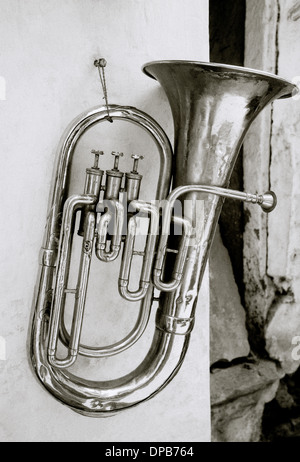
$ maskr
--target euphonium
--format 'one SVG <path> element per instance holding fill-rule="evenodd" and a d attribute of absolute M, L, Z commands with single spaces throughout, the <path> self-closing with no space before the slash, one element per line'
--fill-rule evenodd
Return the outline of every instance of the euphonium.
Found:
<path fill-rule="evenodd" d="M 54 175 L 44 240 L 40 256 L 40 269 L 37 285 L 31 332 L 30 355 L 34 370 L 39 380 L 54 397 L 75 411 L 88 416 L 107 416 L 136 405 L 154 396 L 170 382 L 178 371 L 185 357 L 193 325 L 198 292 L 223 201 L 225 197 L 259 204 L 266 213 L 276 206 L 275 193 L 251 194 L 227 189 L 234 164 L 244 137 L 250 125 L 264 107 L 276 99 L 291 96 L 295 89 L 294 85 L 274 75 L 234 66 L 183 61 L 148 62 L 143 68 L 145 74 L 157 80 L 166 92 L 174 118 L 175 138 L 173 155 L 170 143 L 163 129 L 148 115 L 136 108 L 112 105 L 95 108 L 82 114 L 69 125 L 59 144 L 56 170 Z M 139 199 L 140 175 L 137 170 L 138 158 L 134 157 L 134 169 L 124 178 L 118 167 L 119 153 L 116 153 L 114 168 L 106 172 L 106 180 L 98 164 L 101 152 L 95 151 L 95 165 L 86 171 L 86 182 L 82 192 L 66 198 L 72 156 L 77 142 L 90 127 L 108 120 L 123 120 L 141 126 L 154 140 L 160 155 L 160 171 L 155 199 L 164 203 L 163 211 L 156 203 L 146 203 Z M 127 300 L 140 300 L 140 311 L 134 329 L 122 340 L 106 347 L 97 348 L 80 344 L 80 337 L 91 259 L 93 253 L 102 261 L 120 260 L 119 295 Z M 117 354 L 136 342 L 146 326 L 154 296 L 154 287 L 160 292 L 153 340 L 145 359 L 134 371 L 118 379 L 106 381 L 91 381 L 74 375 L 67 369 L 75 362 L 78 355 L 95 358 Z M 149 218 L 149 231 L 144 252 L 140 252 L 143 259 L 139 289 L 134 292 L 129 290 L 130 267 L 134 249 L 136 217 L 140 212 Z M 76 289 L 68 287 L 68 282 L 74 215 L 78 210 L 81 215 L 79 234 L 83 237 L 79 274 Z M 75 299 L 73 319 L 70 333 L 63 322 L 66 293 L 73 293 Z M 124 210 L 120 198 L 120 191 L 126 191 L 133 212 L 129 216 L 127 232 L 123 232 Z M 63 359 L 57 356 L 58 342 L 62 342 L 68 351 Z M 183 208 L 183 217 L 173 215 L 175 202 L 179 200 Z M 172 235 L 177 224 L 182 228 L 182 237 Z M 107 229 L 113 221 L 114 233 L 108 240 Z M 105 206 L 105 201 L 110 203 L 112 208 Z M 197 213 L 199 202 L 201 213 Z"/>

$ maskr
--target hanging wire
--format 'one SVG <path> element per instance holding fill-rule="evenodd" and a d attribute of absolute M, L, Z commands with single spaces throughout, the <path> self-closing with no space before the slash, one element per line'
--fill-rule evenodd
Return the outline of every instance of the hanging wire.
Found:
<path fill-rule="evenodd" d="M 106 81 L 105 76 L 105 72 L 104 68 L 106 67 L 107 62 L 104 58 L 100 58 L 100 59 L 94 61 L 94 65 L 98 68 L 99 76 L 102 87 L 104 97 L 107 110 L 107 120 L 112 123 L 114 121 L 113 120 L 110 115 L 109 110 L 108 99 Z"/>

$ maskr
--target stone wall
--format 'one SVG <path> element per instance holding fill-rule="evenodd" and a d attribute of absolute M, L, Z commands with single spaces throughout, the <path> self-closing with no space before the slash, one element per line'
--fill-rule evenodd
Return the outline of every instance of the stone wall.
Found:
<path fill-rule="evenodd" d="M 299 287 L 300 245 L 299 232 L 300 222 L 298 189 L 300 184 L 299 151 L 299 139 L 300 105 L 298 97 L 276 102 L 262 114 L 251 129 L 244 146 L 244 174 L 246 190 L 256 190 L 273 189 L 278 197 L 278 205 L 271 215 L 264 215 L 259 211 L 246 206 L 247 218 L 244 239 L 244 258 L 245 296 L 249 325 L 253 347 L 260 352 L 264 349 L 272 359 L 278 361 L 286 373 L 291 373 L 299 367 L 299 362 L 292 358 L 293 338 L 300 334 L 300 304 Z M 248 1 L 246 31 L 245 66 L 263 69 L 295 81 L 300 74 L 299 53 L 300 30 L 299 25 L 300 2 L 295 0 L 265 1 Z"/>
<path fill-rule="evenodd" d="M 299 95 L 291 100 L 278 101 L 257 122 L 244 146 L 248 156 L 245 160 L 244 167 L 248 187 L 254 187 L 257 181 L 274 190 L 278 197 L 278 205 L 274 212 L 267 217 L 261 217 L 256 213 L 251 212 L 245 231 L 245 295 L 248 324 L 253 347 L 258 349 L 259 354 L 265 354 L 278 365 L 282 378 L 273 401 L 265 407 L 263 422 L 263 440 L 268 441 L 299 435 L 300 410 L 299 405 L 299 378 L 300 293 L 300 214 L 299 190 L 300 180 L 299 139 L 300 106 Z M 300 80 L 300 53 L 299 49 L 300 37 L 300 0 L 249 1 L 246 28 L 246 42 L 245 65 L 256 67 L 273 72 L 298 84 Z M 252 256 L 258 247 L 259 251 L 256 258 Z"/>
<path fill-rule="evenodd" d="M 296 95 L 293 99 L 277 101 L 271 106 L 265 109 L 250 129 L 243 147 L 243 176 L 244 190 L 262 192 L 270 189 L 276 192 L 279 206 L 269 215 L 262 213 L 259 208 L 246 205 L 240 219 L 244 219 L 244 266 L 243 271 L 244 291 L 240 300 L 227 252 L 217 234 L 211 259 L 211 375 L 212 433 L 212 441 L 271 441 L 281 434 L 290 437 L 299 434 L 300 410 L 300 379 L 299 375 L 300 343 L 300 274 L 299 191 L 300 180 L 299 131 L 297 127 L 300 121 L 299 99 Z M 274 73 L 299 84 L 300 78 L 299 26 L 300 12 L 300 2 L 293 0 L 246 0 L 245 43 L 244 66 Z M 226 37 L 220 47 L 227 48 Z"/>

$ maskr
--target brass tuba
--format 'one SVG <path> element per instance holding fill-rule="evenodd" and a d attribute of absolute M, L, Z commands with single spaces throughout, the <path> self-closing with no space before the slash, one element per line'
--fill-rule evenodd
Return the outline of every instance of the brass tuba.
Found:
<path fill-rule="evenodd" d="M 143 70 L 145 74 L 157 80 L 166 92 L 172 110 L 175 131 L 174 156 L 166 133 L 150 116 L 135 108 L 113 105 L 95 108 L 82 114 L 68 126 L 59 144 L 43 245 L 40 254 L 40 268 L 36 289 L 30 340 L 30 356 L 34 371 L 40 382 L 55 398 L 75 411 L 88 416 L 108 416 L 136 405 L 154 396 L 174 378 L 184 360 L 194 322 L 194 314 L 201 281 L 224 198 L 240 200 L 260 205 L 265 212 L 270 212 L 276 205 L 275 193 L 253 194 L 230 190 L 228 186 L 232 170 L 245 135 L 252 122 L 265 106 L 277 99 L 291 96 L 297 89 L 294 85 L 274 75 L 240 67 L 218 64 L 184 61 L 162 61 L 145 64 Z M 160 168 L 155 203 L 148 203 L 138 199 L 141 177 L 137 169 L 138 158 L 134 157 L 134 169 L 124 176 L 118 169 L 119 153 L 115 153 L 115 166 L 105 174 L 98 166 L 101 151 L 95 151 L 95 164 L 86 170 L 86 180 L 83 192 L 67 197 L 70 165 L 76 144 L 89 127 L 107 120 L 124 120 L 142 127 L 155 142 L 160 156 Z M 120 269 L 118 287 L 120 296 L 130 301 L 140 300 L 140 311 L 134 328 L 125 338 L 114 344 L 99 348 L 81 344 L 80 337 L 88 283 L 91 258 L 94 251 L 96 256 L 105 263 L 120 258 Z M 146 357 L 136 369 L 121 378 L 107 381 L 93 381 L 76 376 L 68 370 L 79 355 L 94 358 L 114 355 L 133 345 L 141 336 L 147 324 L 154 297 L 154 289 L 160 293 L 153 340 Z M 137 219 L 139 213 L 148 218 L 149 228 L 144 251 L 140 252 L 142 267 L 138 290 L 131 291 L 128 284 L 132 257 L 137 253 L 134 248 Z M 80 265 L 76 289 L 68 287 L 68 279 L 75 215 L 78 211 L 81 215 L 79 230 L 82 240 Z M 64 305 L 67 292 L 75 297 L 72 325 L 69 333 L 64 323 Z M 124 233 L 124 206 L 120 200 L 120 193 L 125 191 L 131 208 Z M 58 343 L 64 344 L 67 352 L 64 358 L 57 354 Z M 177 201 L 182 204 L 183 216 L 173 213 Z M 180 237 L 173 231 L 179 226 L 182 231 Z M 113 224 L 113 233 L 108 237 L 108 228 Z M 199 214 L 197 207 L 199 203 L 203 205 Z M 104 206 L 104 201 L 111 203 L 111 207 Z"/>

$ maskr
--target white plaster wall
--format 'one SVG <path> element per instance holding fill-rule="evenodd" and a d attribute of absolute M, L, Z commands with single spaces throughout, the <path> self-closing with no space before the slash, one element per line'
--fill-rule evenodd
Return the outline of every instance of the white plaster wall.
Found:
<path fill-rule="evenodd" d="M 103 57 L 109 62 L 106 71 L 109 102 L 135 106 L 149 113 L 161 124 L 172 140 L 173 134 L 171 114 L 164 94 L 157 83 L 143 75 L 140 69 L 146 61 L 162 59 L 183 59 L 208 60 L 208 0 L 84 0 L 1 0 L 0 39 L 0 75 L 1 79 L 0 112 L 1 174 L 1 227 L 0 416 L 0 441 L 210 441 L 209 409 L 208 294 L 206 277 L 199 306 L 196 325 L 187 359 L 178 375 L 166 389 L 150 401 L 118 416 L 107 419 L 91 419 L 77 415 L 57 402 L 37 383 L 30 369 L 26 353 L 26 346 L 33 293 L 38 266 L 38 253 L 41 246 L 56 147 L 62 132 L 72 119 L 86 109 L 104 103 L 94 59 Z M 95 148 L 106 151 L 103 168 L 111 167 L 110 150 L 121 150 L 128 154 L 143 151 L 145 158 L 141 171 L 151 184 L 150 188 L 143 187 L 142 194 L 151 196 L 157 162 L 155 151 L 146 135 L 135 128 L 108 124 L 105 128 L 92 130 L 80 144 L 76 152 L 71 191 L 79 185 L 81 191 L 85 168 L 91 165 L 90 149 Z M 99 289 L 104 308 L 98 314 L 104 324 L 103 330 L 91 333 L 100 343 L 111 340 L 129 328 L 136 309 L 129 307 L 121 313 L 115 295 L 104 293 L 95 280 L 95 292 Z M 143 354 L 151 334 L 151 328 L 140 348 L 137 344 L 131 355 L 104 361 L 104 375 L 119 375 Z M 123 170 L 128 170 L 130 166 L 124 159 Z M 104 281 L 104 286 L 115 292 L 109 283 Z M 106 281 L 110 281 L 111 273 L 107 270 Z M 106 321 L 108 303 L 111 311 Z"/>

